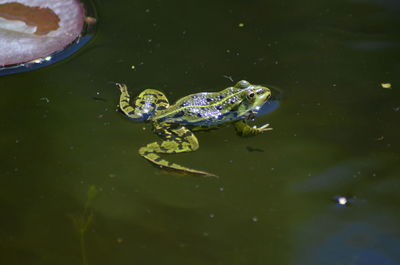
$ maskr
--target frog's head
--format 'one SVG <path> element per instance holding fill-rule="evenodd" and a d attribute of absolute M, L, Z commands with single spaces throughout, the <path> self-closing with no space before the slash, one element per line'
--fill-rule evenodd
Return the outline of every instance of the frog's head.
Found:
<path fill-rule="evenodd" d="M 234 87 L 242 91 L 241 96 L 242 100 L 237 109 L 238 115 L 240 117 L 250 113 L 257 113 L 258 111 L 271 95 L 271 92 L 269 88 L 259 85 L 253 85 L 246 81 L 241 79 Z"/>

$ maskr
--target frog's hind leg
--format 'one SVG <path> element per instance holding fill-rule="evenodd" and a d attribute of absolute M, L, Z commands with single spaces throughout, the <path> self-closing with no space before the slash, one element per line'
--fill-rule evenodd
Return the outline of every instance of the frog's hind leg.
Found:
<path fill-rule="evenodd" d="M 161 153 L 174 153 L 189 152 L 197 150 L 199 146 L 198 141 L 194 134 L 186 128 L 182 126 L 174 129 L 162 127 L 161 126 L 155 128 L 156 133 L 164 140 L 160 142 L 154 142 L 147 145 L 139 149 L 139 154 L 151 162 L 160 167 L 198 175 L 218 177 L 216 175 L 203 171 L 193 169 L 173 163 L 161 158 L 158 154 Z"/>
<path fill-rule="evenodd" d="M 130 96 L 128 92 L 126 84 L 117 84 L 121 92 L 119 104 L 120 109 L 125 115 L 131 119 L 139 121 L 143 121 L 154 115 L 158 111 L 163 110 L 169 107 L 168 101 L 165 95 L 161 92 L 157 90 L 153 89 L 147 89 L 141 92 L 136 99 L 133 107 L 129 104 L 130 100 Z"/>

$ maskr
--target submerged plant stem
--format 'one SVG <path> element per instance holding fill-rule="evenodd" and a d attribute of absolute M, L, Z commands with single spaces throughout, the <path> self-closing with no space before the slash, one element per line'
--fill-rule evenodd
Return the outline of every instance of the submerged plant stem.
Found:
<path fill-rule="evenodd" d="M 85 237 L 85 230 L 81 229 L 80 232 L 80 240 L 81 252 L 82 264 L 84 265 L 88 265 L 87 260 L 86 254 Z"/>

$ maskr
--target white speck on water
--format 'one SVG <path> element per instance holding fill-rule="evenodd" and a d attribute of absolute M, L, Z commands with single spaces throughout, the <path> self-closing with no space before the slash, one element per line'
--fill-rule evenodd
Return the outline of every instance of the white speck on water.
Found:
<path fill-rule="evenodd" d="M 47 97 L 43 97 L 39 99 L 42 101 L 46 101 L 46 103 L 49 103 L 50 101 Z"/>
<path fill-rule="evenodd" d="M 120 244 L 123 242 L 123 238 L 119 237 L 116 239 L 116 241 L 119 245 Z"/>
<path fill-rule="evenodd" d="M 205 237 L 209 236 L 209 233 L 207 232 L 203 232 L 203 236 L 205 236 Z"/>
<path fill-rule="evenodd" d="M 17 139 L 15 141 L 16 144 L 20 143 L 20 141 L 21 140 Z"/>
<path fill-rule="evenodd" d="M 210 218 L 214 218 L 215 216 L 216 215 L 212 213 L 210 214 L 209 215 Z"/>
<path fill-rule="evenodd" d="M 224 187 L 220 187 L 219 189 L 222 193 L 224 191 Z"/>
<path fill-rule="evenodd" d="M 252 218 L 253 223 L 254 222 L 258 222 L 258 218 L 259 217 L 255 216 L 253 217 Z"/>
<path fill-rule="evenodd" d="M 336 196 L 336 200 L 339 205 L 347 205 L 348 203 L 348 199 L 346 197 L 342 196 L 338 196 L 337 198 Z"/>
<path fill-rule="evenodd" d="M 381 83 L 382 88 L 389 89 L 393 88 L 392 87 L 391 83 Z"/>

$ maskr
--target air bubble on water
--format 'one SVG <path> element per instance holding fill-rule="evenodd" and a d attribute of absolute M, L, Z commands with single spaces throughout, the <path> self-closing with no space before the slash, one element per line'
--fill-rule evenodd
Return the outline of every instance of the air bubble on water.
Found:
<path fill-rule="evenodd" d="M 349 204 L 349 199 L 347 197 L 343 196 L 336 196 L 334 199 L 337 205 L 342 206 L 348 206 Z"/>

